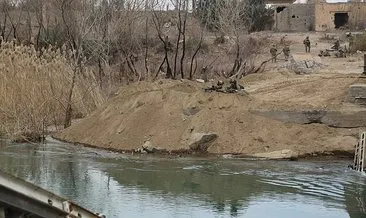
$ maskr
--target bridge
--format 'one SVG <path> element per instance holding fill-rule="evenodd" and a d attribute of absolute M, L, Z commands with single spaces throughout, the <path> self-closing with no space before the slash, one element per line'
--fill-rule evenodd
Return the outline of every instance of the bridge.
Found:
<path fill-rule="evenodd" d="M 37 186 L 20 179 L 12 176 L 0 171 L 0 218 L 73 218 L 97 218 L 104 217 L 103 215 L 99 215 L 79 206 L 71 201 L 67 200 Z"/>

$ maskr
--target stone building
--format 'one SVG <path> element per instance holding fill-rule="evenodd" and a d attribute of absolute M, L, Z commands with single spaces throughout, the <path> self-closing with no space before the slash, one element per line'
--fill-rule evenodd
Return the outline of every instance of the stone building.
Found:
<path fill-rule="evenodd" d="M 328 3 L 324 0 L 310 0 L 306 3 L 300 4 L 277 4 L 275 7 L 275 12 L 274 17 L 275 21 L 274 30 L 279 31 L 291 32 L 308 31 L 329 31 L 341 28 L 356 30 L 366 30 L 366 1 L 357 0 L 341 3 Z"/>

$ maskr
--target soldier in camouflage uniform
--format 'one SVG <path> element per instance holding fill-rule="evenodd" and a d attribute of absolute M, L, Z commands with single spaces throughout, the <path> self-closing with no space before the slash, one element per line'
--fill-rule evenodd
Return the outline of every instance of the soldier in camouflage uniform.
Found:
<path fill-rule="evenodd" d="M 277 50 L 276 45 L 272 45 L 272 46 L 270 50 L 270 51 L 272 58 L 272 63 L 275 63 L 277 60 Z"/>
<path fill-rule="evenodd" d="M 223 89 L 224 82 L 220 80 L 217 82 L 217 85 L 212 85 L 212 87 L 203 89 L 207 92 L 218 91 L 216 92 L 221 92 L 225 91 Z"/>
<path fill-rule="evenodd" d="M 340 48 L 340 44 L 339 40 L 336 40 L 336 41 L 333 46 L 332 49 L 333 49 L 338 51 Z"/>
<path fill-rule="evenodd" d="M 236 93 L 239 89 L 240 91 L 240 87 L 238 85 L 236 80 L 234 79 L 230 79 L 229 83 L 230 83 L 229 87 L 226 88 L 226 91 L 229 93 Z"/>
<path fill-rule="evenodd" d="M 349 39 L 349 49 L 348 47 L 349 52 L 354 52 L 354 35 L 353 37 L 352 33 L 349 33 L 348 37 Z"/>
<path fill-rule="evenodd" d="M 290 49 L 289 45 L 285 45 L 283 49 L 283 52 L 285 57 L 285 61 L 288 61 L 290 54 Z"/>
<path fill-rule="evenodd" d="M 311 45 L 311 43 L 308 35 L 304 40 L 303 43 L 305 45 L 305 49 L 306 53 L 310 53 Z"/>

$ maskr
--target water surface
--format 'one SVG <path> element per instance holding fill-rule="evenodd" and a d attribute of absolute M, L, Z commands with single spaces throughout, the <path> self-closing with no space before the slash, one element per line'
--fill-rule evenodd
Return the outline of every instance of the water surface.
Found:
<path fill-rule="evenodd" d="M 47 144 L 38 145 L 24 144 L 0 143 L 0 169 L 29 181 L 69 199 L 93 211 L 105 214 L 108 218 L 115 217 L 140 217 L 163 218 L 204 217 L 287 218 L 326 218 L 357 218 L 366 217 L 366 176 L 354 172 L 346 169 L 350 161 L 304 162 L 231 160 L 219 159 L 180 158 L 176 159 L 135 156 L 130 156 L 92 149 L 79 147 L 55 141 L 50 139 Z"/>

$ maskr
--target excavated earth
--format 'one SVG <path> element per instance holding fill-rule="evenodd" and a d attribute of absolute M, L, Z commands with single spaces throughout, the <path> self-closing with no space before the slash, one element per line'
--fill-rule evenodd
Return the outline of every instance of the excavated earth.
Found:
<path fill-rule="evenodd" d="M 248 76 L 240 82 L 247 88 L 245 92 L 230 94 L 214 92 L 204 92 L 203 88 L 211 86 L 194 81 L 178 80 L 163 80 L 152 83 L 142 82 L 121 88 L 115 97 L 88 117 L 75 123 L 69 128 L 54 135 L 59 139 L 101 148 L 123 151 L 144 151 L 151 152 L 158 151 L 175 152 L 194 151 L 218 154 L 237 154 L 267 158 L 287 158 L 306 155 L 352 153 L 360 132 L 365 125 L 366 108 L 349 102 L 349 85 L 362 82 L 358 75 L 345 75 L 329 73 L 317 73 L 310 75 L 297 75 L 285 70 L 277 71 Z"/>

